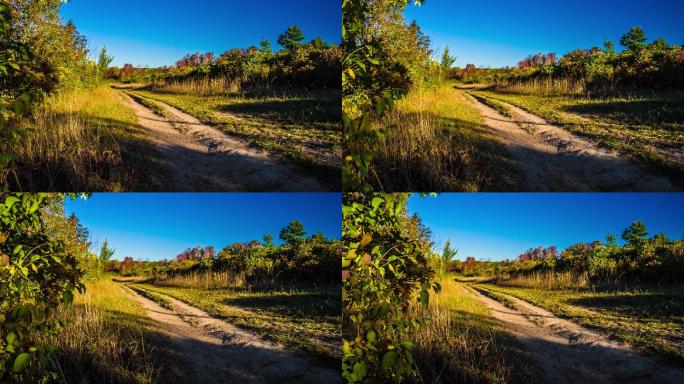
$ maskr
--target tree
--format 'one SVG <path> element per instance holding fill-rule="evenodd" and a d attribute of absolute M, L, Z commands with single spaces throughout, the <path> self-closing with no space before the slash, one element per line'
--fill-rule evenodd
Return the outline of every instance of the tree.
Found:
<path fill-rule="evenodd" d="M 100 252 L 97 259 L 98 265 L 98 272 L 102 272 L 105 265 L 107 265 L 115 253 L 114 249 L 109 247 L 107 238 L 105 239 L 101 245 Z"/>
<path fill-rule="evenodd" d="M 271 41 L 267 39 L 262 39 L 260 43 L 260 52 L 264 55 L 268 57 L 272 54 Z"/>
<path fill-rule="evenodd" d="M 633 222 L 628 228 L 623 231 L 622 235 L 622 239 L 626 241 L 629 245 L 635 245 L 639 244 L 648 236 L 648 232 L 646 226 L 641 220 Z"/>
<path fill-rule="evenodd" d="M 440 257 L 440 273 L 443 277 L 446 274 L 448 265 L 454 258 L 457 254 L 458 250 L 451 247 L 451 240 L 447 239 Z"/>
<path fill-rule="evenodd" d="M 274 246 L 274 240 L 272 235 L 268 233 L 263 236 L 263 241 L 264 245 L 270 247 Z"/>
<path fill-rule="evenodd" d="M 304 40 L 304 36 L 301 30 L 297 25 L 289 26 L 285 32 L 279 35 L 278 40 L 278 44 L 287 50 L 292 51 L 296 49 L 300 46 L 302 41 Z"/>
<path fill-rule="evenodd" d="M 324 49 L 328 46 L 327 45 L 323 39 L 319 37 L 317 37 L 310 42 L 310 45 L 316 49 Z"/>
<path fill-rule="evenodd" d="M 98 69 L 98 74 L 100 79 L 103 79 L 108 69 L 114 58 L 115 57 L 107 55 L 106 46 L 103 46 L 100 52 L 97 65 Z"/>
<path fill-rule="evenodd" d="M 450 56 L 449 48 L 450 47 L 446 46 L 443 52 L 440 64 L 442 74 L 443 78 L 447 78 L 448 74 L 456 60 L 456 56 Z"/>
<path fill-rule="evenodd" d="M 630 51 L 635 52 L 643 48 L 647 39 L 645 33 L 641 27 L 635 26 L 626 34 L 622 36 L 620 43 L 621 45 Z"/>
<path fill-rule="evenodd" d="M 287 244 L 295 244 L 301 241 L 305 236 L 306 232 L 302 223 L 298 220 L 292 220 L 286 227 L 282 229 L 280 233 L 279 238 Z"/>

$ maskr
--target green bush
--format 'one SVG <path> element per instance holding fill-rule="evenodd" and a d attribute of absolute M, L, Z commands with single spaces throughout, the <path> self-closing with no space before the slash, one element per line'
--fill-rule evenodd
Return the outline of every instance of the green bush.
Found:
<path fill-rule="evenodd" d="M 30 383 L 51 381 L 57 378 L 54 363 L 51 356 L 55 347 L 43 341 L 46 334 L 54 334 L 64 327 L 63 323 L 54 319 L 54 315 L 60 305 L 69 305 L 73 299 L 74 291 L 81 291 L 85 288 L 81 282 L 83 274 L 78 265 L 78 259 L 58 236 L 53 236 L 45 222 L 42 211 L 48 208 L 52 199 L 62 199 L 63 197 L 40 194 L 0 193 L 0 268 L 0 372 L 0 382 L 10 381 Z"/>
<path fill-rule="evenodd" d="M 345 256 L 342 260 L 343 342 L 343 378 L 350 383 L 399 382 L 416 374 L 413 353 L 415 346 L 412 338 L 421 321 L 409 309 L 417 301 L 424 305 L 428 304 L 430 288 L 439 291 L 439 285 L 432 282 L 434 272 L 430 267 L 428 258 L 431 254 L 430 234 L 417 217 L 406 217 L 407 194 L 374 194 L 346 193 L 343 199 L 343 239 Z"/>

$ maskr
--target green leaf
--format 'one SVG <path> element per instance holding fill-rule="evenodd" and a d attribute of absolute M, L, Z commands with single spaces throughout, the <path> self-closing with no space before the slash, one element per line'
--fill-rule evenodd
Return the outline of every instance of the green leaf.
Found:
<path fill-rule="evenodd" d="M 420 294 L 420 301 L 423 306 L 427 306 L 429 303 L 429 294 L 426 290 L 422 290 Z"/>
<path fill-rule="evenodd" d="M 11 331 L 7 334 L 6 339 L 8 345 L 13 345 L 17 338 L 17 334 L 15 332 Z"/>
<path fill-rule="evenodd" d="M 354 365 L 353 369 L 353 373 L 356 375 L 359 380 L 364 378 L 366 376 L 367 372 L 367 368 L 365 363 L 363 362 L 358 362 Z"/>
<path fill-rule="evenodd" d="M 8 196 L 5 201 L 5 205 L 8 207 L 10 207 L 14 205 L 15 203 L 19 201 L 19 198 L 18 198 L 14 196 Z"/>
<path fill-rule="evenodd" d="M 385 371 L 395 365 L 398 357 L 398 355 L 396 351 L 392 350 L 393 351 L 389 351 L 383 356 L 381 366 L 381 370 Z"/>
<path fill-rule="evenodd" d="M 72 294 L 71 290 L 65 290 L 63 293 L 62 298 L 64 303 L 67 305 L 71 304 L 73 301 L 73 292 Z"/>
<path fill-rule="evenodd" d="M 15 373 L 18 373 L 23 371 L 29 364 L 33 356 L 29 353 L 22 353 L 17 356 L 17 357 L 14 362 L 13 369 Z"/>

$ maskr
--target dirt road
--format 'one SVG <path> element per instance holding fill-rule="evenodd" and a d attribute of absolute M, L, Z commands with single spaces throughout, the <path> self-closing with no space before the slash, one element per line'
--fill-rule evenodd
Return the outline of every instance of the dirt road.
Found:
<path fill-rule="evenodd" d="M 541 380 L 550 383 L 642 384 L 651 383 L 672 384 L 684 382 L 684 370 L 665 366 L 633 350 L 626 344 L 611 340 L 602 335 L 582 327 L 570 321 L 557 317 L 552 313 L 522 300 L 497 292 L 512 302 L 516 309 L 509 308 L 497 301 L 484 295 L 478 286 L 467 286 L 466 290 L 473 298 L 484 303 L 491 311 L 494 318 L 500 322 L 518 339 L 535 360 L 539 363 Z"/>
<path fill-rule="evenodd" d="M 198 383 L 220 384 L 300 383 L 306 384 L 329 383 L 340 383 L 341 379 L 338 372 L 320 367 L 288 352 L 280 345 L 262 339 L 251 333 L 238 328 L 219 319 L 214 318 L 205 312 L 165 295 L 158 294 L 166 299 L 173 309 L 166 309 L 155 302 L 142 296 L 128 287 L 122 287 L 132 299 L 142 304 L 150 318 L 159 324 L 161 330 L 169 336 L 176 344 L 185 361 L 191 366 Z"/>
<path fill-rule="evenodd" d="M 468 93 L 462 91 L 461 96 L 484 117 L 486 125 L 501 137 L 517 160 L 527 183 L 520 190 L 547 191 L 667 191 L 679 190 L 667 178 L 655 175 L 640 166 L 629 161 L 615 151 L 599 147 L 590 141 L 574 135 L 560 127 L 550 124 L 543 119 L 508 103 L 496 100 L 510 110 L 512 117 L 506 117 Z"/>
<path fill-rule="evenodd" d="M 148 131 L 151 138 L 165 157 L 173 171 L 174 183 L 169 189 L 176 191 L 323 191 L 327 189 L 314 177 L 303 175 L 301 171 L 276 160 L 267 153 L 250 147 L 245 143 L 201 122 L 196 118 L 166 104 L 155 101 L 164 111 L 165 117 L 161 117 L 126 94 L 122 93 L 125 104 L 136 113 L 140 125 Z"/>

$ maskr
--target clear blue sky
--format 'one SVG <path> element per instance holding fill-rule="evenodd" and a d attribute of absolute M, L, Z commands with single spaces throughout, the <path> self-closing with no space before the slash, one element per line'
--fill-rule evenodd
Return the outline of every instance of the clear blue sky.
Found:
<path fill-rule="evenodd" d="M 213 245 L 219 250 L 228 244 L 253 240 L 261 240 L 264 233 L 270 233 L 279 242 L 278 236 L 281 229 L 294 219 L 302 221 L 309 235 L 320 231 L 330 238 L 341 238 L 341 195 L 337 193 L 229 193 L 220 194 L 206 193 L 195 194 L 173 193 L 95 193 L 87 200 L 67 200 L 66 207 L 68 214 L 74 213 L 90 231 L 92 241 L 98 246 L 106 238 L 116 250 L 115 258 L 122 260 L 126 255 L 143 260 L 156 260 L 172 258 L 188 247 Z"/>
<path fill-rule="evenodd" d="M 104 44 L 115 57 L 113 65 L 121 66 L 126 63 L 142 66 L 152 66 L 171 65 L 187 53 L 212 51 L 217 55 L 231 48 L 243 48 L 258 44 L 262 38 L 270 39 L 275 49 L 278 35 L 295 23 L 299 26 L 308 40 L 319 36 L 331 43 L 339 43 L 341 39 L 341 3 L 333 0 L 201 0 L 194 1 L 180 0 L 122 0 L 110 1 L 88 0 L 71 0 L 61 8 L 63 20 L 73 20 L 79 31 L 87 37 L 91 51 L 97 52 Z"/>
<path fill-rule="evenodd" d="M 623 230 L 636 220 L 643 220 L 652 235 L 662 231 L 671 238 L 684 239 L 684 194 L 646 194 L 594 193 L 589 194 L 575 193 L 551 193 L 547 194 L 521 193 L 496 194 L 480 193 L 472 194 L 457 193 L 421 198 L 414 194 L 409 201 L 409 212 L 418 214 L 426 225 L 432 230 L 438 251 L 449 237 L 459 251 L 457 257 L 462 260 L 469 256 L 484 260 L 501 260 L 514 258 L 527 249 L 538 246 L 556 246 L 562 249 L 575 243 L 603 240 L 607 234 L 614 234 L 619 240 Z"/>
<path fill-rule="evenodd" d="M 484 1 L 426 0 L 422 7 L 409 6 L 406 11 L 407 21 L 416 20 L 424 32 L 432 38 L 433 48 L 441 51 L 446 44 L 452 53 L 458 57 L 455 65 L 462 67 L 469 63 L 484 66 L 498 67 L 515 64 L 530 53 L 545 52 L 556 52 L 559 56 L 574 49 L 601 46 L 606 38 L 618 44 L 621 36 L 634 26 L 638 25 L 645 29 L 647 36 L 652 39 L 663 37 L 671 43 L 684 44 L 684 1 L 680 0 L 567 0 L 559 1 L 537 0 L 488 0 Z"/>

